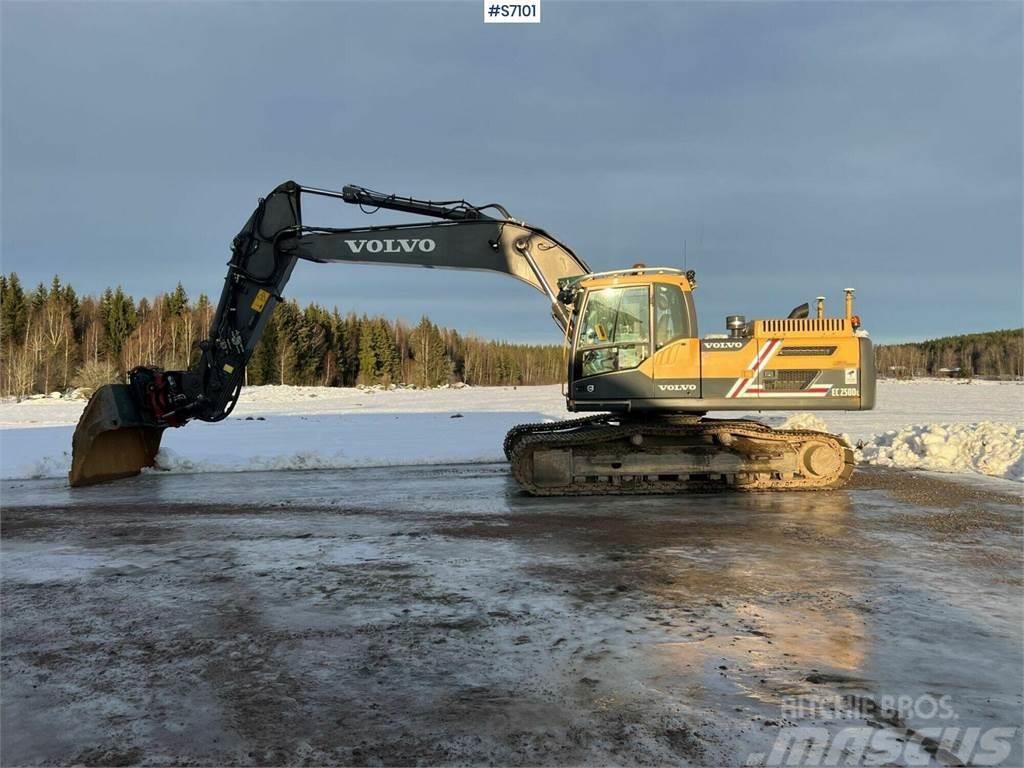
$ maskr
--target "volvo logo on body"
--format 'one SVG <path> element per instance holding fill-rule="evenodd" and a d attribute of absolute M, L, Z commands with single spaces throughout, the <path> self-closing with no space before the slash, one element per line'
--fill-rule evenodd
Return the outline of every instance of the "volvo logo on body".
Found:
<path fill-rule="evenodd" d="M 694 391 L 698 388 L 696 384 L 659 384 L 658 386 L 659 390 L 666 391 Z"/>
<path fill-rule="evenodd" d="M 714 350 L 733 350 L 742 348 L 746 342 L 742 341 L 704 341 L 703 345 L 705 349 Z"/>
<path fill-rule="evenodd" d="M 395 254 L 419 252 L 424 253 L 434 252 L 437 243 L 431 238 L 402 238 L 400 239 L 373 239 L 351 240 L 346 241 L 347 245 L 354 254 L 360 254 L 365 252 L 372 254 Z"/>

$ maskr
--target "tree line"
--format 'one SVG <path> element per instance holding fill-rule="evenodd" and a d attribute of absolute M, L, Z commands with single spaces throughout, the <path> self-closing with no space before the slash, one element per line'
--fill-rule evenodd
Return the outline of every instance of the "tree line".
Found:
<path fill-rule="evenodd" d="M 975 376 L 1006 378 L 1019 378 L 1024 376 L 1024 328 L 1019 328 L 946 337 L 920 342 L 879 346 L 875 348 L 877 370 L 880 375 L 901 378 L 920 376 L 953 375 L 965 378 Z"/>
<path fill-rule="evenodd" d="M 26 290 L 15 273 L 0 275 L 0 394 L 21 396 L 122 381 L 126 372 L 137 365 L 153 365 L 168 369 L 183 369 L 196 362 L 198 342 L 207 336 L 216 307 L 204 293 L 192 301 L 180 283 L 170 292 L 136 300 L 119 286 L 95 296 L 82 296 L 55 275 L 51 283 Z M 293 300 L 278 303 L 247 368 L 247 383 L 336 386 L 407 384 L 429 387 L 458 382 L 474 385 L 525 385 L 557 383 L 563 379 L 564 353 L 558 345 L 532 345 L 486 340 L 437 325 L 425 316 L 413 327 L 399 320 L 344 313 L 312 303 L 302 307 Z"/>
<path fill-rule="evenodd" d="M 125 372 L 138 365 L 154 365 L 168 369 L 184 369 L 196 361 L 198 341 L 207 336 L 216 308 L 204 293 L 192 301 L 180 283 L 170 292 L 136 300 L 119 287 L 105 289 L 98 297 L 81 295 L 57 277 L 26 291 L 16 273 L 0 274 L 0 395 L 23 395 L 123 381 Z M 247 383 L 340 386 L 384 384 L 414 384 L 425 388 L 458 381 L 473 385 L 525 385 L 559 383 L 564 375 L 563 349 L 556 345 L 527 345 L 485 340 L 438 326 L 425 317 L 416 325 L 309 304 L 302 308 L 293 300 L 278 304 L 247 368 Z M 941 369 L 956 369 L 959 376 L 1024 377 L 1024 328 L 948 337 L 916 343 L 876 346 L 876 366 L 880 375 L 901 377 L 942 375 Z"/>

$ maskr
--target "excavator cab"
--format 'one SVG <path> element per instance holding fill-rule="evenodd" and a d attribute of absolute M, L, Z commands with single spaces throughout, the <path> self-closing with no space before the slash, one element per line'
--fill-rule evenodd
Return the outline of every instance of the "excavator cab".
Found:
<path fill-rule="evenodd" d="M 569 410 L 637 414 L 657 412 L 680 415 L 702 415 L 712 410 L 868 410 L 874 406 L 875 378 L 871 341 L 860 329 L 860 320 L 853 312 L 853 289 L 846 289 L 846 317 L 824 317 L 824 298 L 818 297 L 816 316 L 811 317 L 809 304 L 798 305 L 786 318 L 748 321 L 739 314 L 726 318 L 727 333 L 699 337 L 693 295 L 695 276 L 676 269 L 637 267 L 627 270 L 589 275 L 569 281 L 562 289 L 563 302 L 571 299 L 570 338 L 573 343 L 568 375 L 567 403 Z"/>
<path fill-rule="evenodd" d="M 662 408 L 663 400 L 700 396 L 700 365 L 696 315 L 692 298 L 692 277 L 676 269 L 639 267 L 630 270 L 592 275 L 577 282 L 573 304 L 572 349 L 569 376 L 570 406 L 580 410 L 630 411 Z"/>

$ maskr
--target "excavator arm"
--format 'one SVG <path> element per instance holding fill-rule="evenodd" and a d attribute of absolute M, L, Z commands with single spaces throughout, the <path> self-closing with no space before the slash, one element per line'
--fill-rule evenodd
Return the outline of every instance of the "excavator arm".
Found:
<path fill-rule="evenodd" d="M 280 185 L 261 201 L 232 243 L 228 272 L 208 337 L 200 343 L 199 361 L 189 370 L 165 371 L 151 366 L 132 369 L 128 384 L 101 386 L 86 406 L 74 435 L 70 485 L 80 486 L 133 475 L 154 463 L 164 428 L 181 426 L 191 420 L 218 421 L 229 416 L 241 392 L 245 368 L 299 259 L 321 263 L 342 262 L 495 271 L 518 278 L 548 296 L 554 321 L 564 330 L 568 322 L 568 309 L 558 298 L 560 280 L 588 274 L 591 269 L 568 248 L 543 230 L 513 219 L 501 205 L 474 206 L 463 200 L 437 202 L 386 195 L 355 186 L 345 186 L 341 192 L 300 186 L 291 180 Z M 302 219 L 302 195 L 336 198 L 371 213 L 382 208 L 434 218 L 434 222 L 345 228 L 307 226 Z"/>

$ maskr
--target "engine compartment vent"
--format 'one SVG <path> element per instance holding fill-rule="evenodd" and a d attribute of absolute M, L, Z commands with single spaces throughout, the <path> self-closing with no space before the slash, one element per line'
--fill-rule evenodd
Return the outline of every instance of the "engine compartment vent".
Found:
<path fill-rule="evenodd" d="M 820 373 L 820 370 L 800 369 L 792 369 L 788 370 L 764 370 L 761 375 L 762 380 L 761 385 L 762 389 L 767 392 L 796 392 L 806 389 Z"/>
<path fill-rule="evenodd" d="M 777 319 L 756 321 L 760 328 L 761 333 L 768 334 L 807 333 L 826 333 L 845 332 L 847 328 L 847 322 L 845 318 L 806 318 L 802 319 Z"/>

